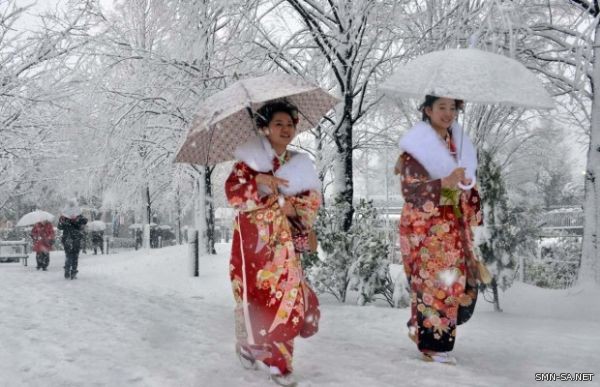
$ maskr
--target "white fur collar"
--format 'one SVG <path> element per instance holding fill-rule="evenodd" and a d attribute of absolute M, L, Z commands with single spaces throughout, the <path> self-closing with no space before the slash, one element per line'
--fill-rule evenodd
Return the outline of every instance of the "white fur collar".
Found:
<path fill-rule="evenodd" d="M 456 122 L 452 124 L 451 128 L 453 141 L 457 148 L 457 154 L 462 158 L 458 162 L 450 153 L 447 147 L 429 123 L 421 121 L 413 126 L 399 141 L 400 148 L 414 157 L 427 171 L 432 179 L 438 179 L 448 176 L 456 168 L 459 166 L 466 168 L 466 177 L 475 181 L 477 169 L 477 154 L 474 145 L 466 134 L 462 140 L 463 132 L 462 127 Z"/>
<path fill-rule="evenodd" d="M 321 184 L 314 164 L 307 154 L 298 152 L 288 151 L 291 155 L 288 161 L 275 172 L 275 176 L 288 180 L 289 186 L 280 188 L 281 193 L 287 196 L 295 195 L 308 190 L 315 190 L 320 191 Z M 235 157 L 246 164 L 252 169 L 258 172 L 270 172 L 273 168 L 273 161 L 275 153 L 269 141 L 265 137 L 261 136 L 252 138 L 245 143 L 237 147 L 234 152 Z M 263 186 L 259 186 L 259 191 L 262 195 L 271 193 L 270 188 Z"/>
<path fill-rule="evenodd" d="M 237 160 L 243 161 L 245 163 L 252 169 L 258 172 L 270 172 L 273 167 L 272 163 L 275 153 L 269 141 L 263 136 L 255 137 L 257 136 L 251 138 L 245 143 L 236 147 L 234 154 Z"/>

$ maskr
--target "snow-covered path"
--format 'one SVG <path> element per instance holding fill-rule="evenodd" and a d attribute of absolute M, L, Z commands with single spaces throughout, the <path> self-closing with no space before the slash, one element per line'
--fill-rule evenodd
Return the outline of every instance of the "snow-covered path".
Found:
<path fill-rule="evenodd" d="M 228 338 L 225 330 L 218 329 L 224 325 L 230 308 L 210 306 L 216 310 L 211 316 L 222 316 L 223 321 L 207 324 L 208 319 L 200 318 L 202 311 L 195 299 L 185 299 L 177 295 L 152 295 L 127 286 L 128 274 L 106 277 L 96 273 L 86 273 L 83 263 L 81 278 L 73 281 L 63 279 L 58 268 L 51 268 L 51 272 L 24 272 L 21 267 L 10 268 L 12 276 L 3 276 L 1 310 L 9 313 L 2 313 L 2 348 L 11 348 L 12 355 L 3 353 L 0 371 L 1 379 L 11 380 L 11 387 L 16 382 L 33 386 L 76 386 L 88 383 L 95 386 L 122 385 L 157 386 L 198 385 L 200 367 L 195 366 L 207 363 L 206 355 L 216 344 Z M 4 361 L 6 354 L 10 361 Z"/>
<path fill-rule="evenodd" d="M 0 264 L 0 386 L 208 386 L 269 386 L 266 377 L 259 372 L 242 371 L 233 353 L 232 298 L 227 275 L 227 246 L 221 244 L 219 256 L 203 258 L 200 279 L 187 276 L 186 247 L 180 247 L 98 256 L 83 255 L 80 262 L 80 278 L 74 281 L 64 280 L 61 273 L 63 255 L 58 252 L 52 255 L 49 273 L 13 264 Z M 594 372 L 594 382 L 581 385 L 597 385 L 600 380 L 600 291 L 590 288 L 581 293 L 544 290 L 516 283 L 502 298 L 505 313 L 493 313 L 489 304 L 481 302 L 473 319 L 460 328 L 455 353 L 460 362 L 457 367 L 425 363 L 419 360 L 417 351 L 405 335 L 404 325 L 409 311 L 376 306 L 359 307 L 338 304 L 323 297 L 321 328 L 319 334 L 308 340 L 297 340 L 295 369 L 302 386 L 517 386 L 562 385 L 558 382 L 535 383 L 534 372 Z"/>

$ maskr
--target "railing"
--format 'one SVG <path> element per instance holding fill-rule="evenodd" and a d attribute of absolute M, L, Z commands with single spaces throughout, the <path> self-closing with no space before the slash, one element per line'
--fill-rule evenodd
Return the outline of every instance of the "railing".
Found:
<path fill-rule="evenodd" d="M 22 260 L 24 266 L 27 266 L 28 252 L 28 247 L 29 243 L 24 239 L 16 241 L 0 241 L 0 262 L 17 261 Z"/>

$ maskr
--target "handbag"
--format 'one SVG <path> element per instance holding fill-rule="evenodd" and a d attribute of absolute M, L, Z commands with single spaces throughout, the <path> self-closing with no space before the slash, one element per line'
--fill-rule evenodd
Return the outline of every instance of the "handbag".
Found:
<path fill-rule="evenodd" d="M 492 276 L 489 270 L 485 264 L 480 260 L 476 260 L 477 275 L 477 279 L 483 284 L 485 285 L 489 285 L 492 281 Z"/>
<path fill-rule="evenodd" d="M 309 285 L 308 285 L 304 279 L 301 283 L 304 297 L 304 320 L 299 333 L 301 337 L 306 338 L 312 336 L 318 332 L 320 315 L 319 302 L 315 293 Z"/>

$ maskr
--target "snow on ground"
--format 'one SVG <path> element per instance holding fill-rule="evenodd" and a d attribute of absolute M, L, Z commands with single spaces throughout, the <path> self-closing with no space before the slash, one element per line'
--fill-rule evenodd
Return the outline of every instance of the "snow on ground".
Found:
<path fill-rule="evenodd" d="M 243 371 L 234 354 L 233 303 L 228 277 L 228 245 L 218 245 L 219 256 L 202 257 L 200 278 L 188 276 L 187 246 L 179 246 L 148 251 L 123 252 L 106 256 L 81 255 L 79 279 L 72 281 L 62 279 L 63 252 L 52 252 L 49 272 L 37 272 L 34 267 L 11 263 L 0 264 L 0 386 L 105 386 L 194 387 L 267 386 L 272 385 L 260 371 Z M 414 345 L 406 336 L 405 325 L 409 311 L 378 306 L 340 305 L 327 296 L 322 297 L 322 316 L 320 332 L 309 340 L 296 340 L 295 372 L 302 386 L 487 386 L 600 385 L 600 289 L 547 290 L 517 283 L 500 297 L 504 313 L 493 312 L 491 305 L 480 300 L 475 316 L 465 325 L 458 328 L 458 338 L 454 353 L 459 362 L 458 367 L 422 362 Z M 535 372 L 593 372 L 593 382 L 535 382 Z"/>

